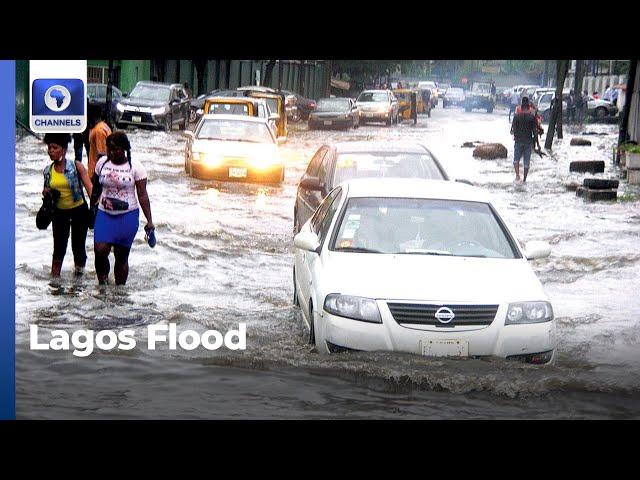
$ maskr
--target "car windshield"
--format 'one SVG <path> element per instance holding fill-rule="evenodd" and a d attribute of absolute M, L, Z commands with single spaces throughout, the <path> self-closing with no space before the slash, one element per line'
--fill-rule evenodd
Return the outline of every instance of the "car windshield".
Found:
<path fill-rule="evenodd" d="M 352 198 L 348 202 L 331 249 L 337 251 L 353 251 L 379 253 L 498 258 L 513 259 L 517 256 L 491 208 L 486 203 L 448 200 L 393 198 Z"/>
<path fill-rule="evenodd" d="M 220 114 L 243 115 L 249 115 L 249 110 L 247 104 L 221 103 L 213 103 L 209 105 L 207 113 L 212 114 Z"/>
<path fill-rule="evenodd" d="M 383 92 L 362 92 L 358 98 L 358 102 L 388 102 L 388 97 L 387 93 Z"/>
<path fill-rule="evenodd" d="M 355 178 L 378 177 L 404 178 L 445 179 L 432 156 L 425 152 L 424 154 L 414 153 L 378 152 L 362 153 L 344 153 L 338 154 L 334 176 L 334 186 L 340 183 Z"/>
<path fill-rule="evenodd" d="M 474 92 L 481 93 L 488 93 L 492 90 L 489 84 L 474 84 L 472 88 L 473 93 Z"/>
<path fill-rule="evenodd" d="M 267 124 L 239 120 L 205 119 L 200 125 L 196 134 L 196 138 L 201 139 L 223 140 L 234 141 L 242 141 L 256 143 L 276 143 Z"/>
<path fill-rule="evenodd" d="M 350 103 L 348 99 L 320 99 L 317 104 L 316 111 L 325 111 L 329 112 L 338 111 L 348 111 L 350 108 Z"/>
<path fill-rule="evenodd" d="M 170 88 L 161 86 L 137 85 L 131 92 L 129 96 L 131 99 L 135 99 L 150 100 L 168 102 L 170 98 Z"/>

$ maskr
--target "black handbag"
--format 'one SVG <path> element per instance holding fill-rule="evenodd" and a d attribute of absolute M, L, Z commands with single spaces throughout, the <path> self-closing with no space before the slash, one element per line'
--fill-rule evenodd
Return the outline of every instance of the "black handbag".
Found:
<path fill-rule="evenodd" d="M 46 230 L 52 221 L 55 210 L 55 206 L 60 196 L 60 192 L 56 190 L 48 190 L 43 197 L 43 202 L 36 216 L 36 227 L 41 230 Z"/>

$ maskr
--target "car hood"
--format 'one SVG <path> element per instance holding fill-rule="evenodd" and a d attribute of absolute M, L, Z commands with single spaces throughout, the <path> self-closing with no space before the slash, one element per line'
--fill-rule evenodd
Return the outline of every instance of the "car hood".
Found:
<path fill-rule="evenodd" d="M 119 100 L 119 103 L 125 106 L 145 107 L 154 108 L 163 107 L 168 105 L 168 103 L 161 101 L 155 100 L 137 99 L 123 98 Z"/>
<path fill-rule="evenodd" d="M 323 269 L 327 276 L 322 288 L 325 294 L 340 293 L 379 299 L 476 302 L 509 302 L 547 299 L 540 283 L 526 259 L 497 259 L 416 255 L 412 254 L 400 255 L 328 252 Z"/>
<path fill-rule="evenodd" d="M 225 156 L 238 157 L 249 157 L 261 155 L 275 155 L 278 150 L 277 145 L 265 143 L 239 142 L 235 141 L 203 140 L 195 140 L 192 146 L 192 151 L 213 153 Z"/>

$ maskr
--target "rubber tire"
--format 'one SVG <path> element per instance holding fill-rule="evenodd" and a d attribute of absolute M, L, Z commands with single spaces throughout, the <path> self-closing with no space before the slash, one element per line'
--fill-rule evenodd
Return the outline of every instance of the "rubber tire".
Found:
<path fill-rule="evenodd" d="M 298 111 L 296 111 L 296 113 L 292 115 L 289 121 L 291 121 L 291 123 L 297 123 L 302 119 L 301 117 L 301 113 Z"/>
<path fill-rule="evenodd" d="M 594 115 L 593 113 L 594 118 L 601 119 L 605 118 L 608 116 L 608 112 L 605 107 L 597 107 L 594 112 Z"/>
<path fill-rule="evenodd" d="M 195 109 L 191 109 L 190 107 L 189 112 L 189 123 L 195 123 L 197 119 L 197 114 Z"/>

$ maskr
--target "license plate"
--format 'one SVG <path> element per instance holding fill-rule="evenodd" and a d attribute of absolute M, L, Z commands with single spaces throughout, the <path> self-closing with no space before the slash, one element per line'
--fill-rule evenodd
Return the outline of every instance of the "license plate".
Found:
<path fill-rule="evenodd" d="M 247 168 L 235 168 L 231 167 L 233 168 L 229 168 L 229 177 L 242 178 L 246 177 L 247 175 Z"/>
<path fill-rule="evenodd" d="M 142 121 L 142 117 L 140 116 L 132 116 L 132 121 L 135 122 L 140 122 Z"/>
<path fill-rule="evenodd" d="M 325 125 L 332 125 L 333 122 L 332 121 L 328 121 L 326 120 L 322 123 Z"/>
<path fill-rule="evenodd" d="M 468 341 L 462 340 L 428 340 L 422 342 L 422 355 L 429 356 L 445 356 L 464 357 L 468 357 Z"/>

